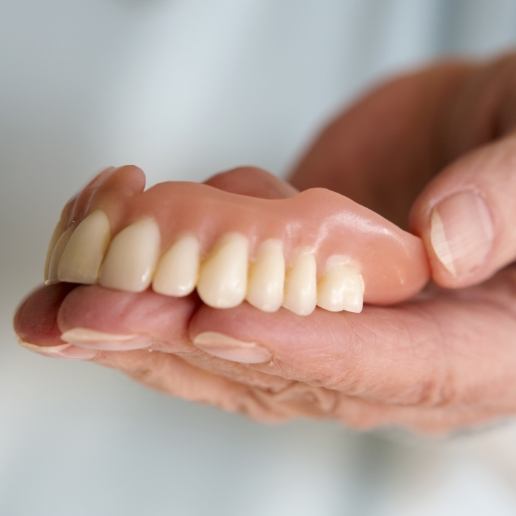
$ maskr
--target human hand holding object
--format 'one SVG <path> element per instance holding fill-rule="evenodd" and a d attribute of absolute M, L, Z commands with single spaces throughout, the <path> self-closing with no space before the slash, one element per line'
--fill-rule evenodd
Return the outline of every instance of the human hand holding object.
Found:
<path fill-rule="evenodd" d="M 445 287 L 470 287 L 449 291 L 432 286 L 415 297 L 429 274 L 420 242 L 350 203 L 358 227 L 367 229 L 364 219 L 383 230 L 377 232 L 398 254 L 388 266 L 408 256 L 397 277 L 391 268 L 388 279 L 397 278 L 401 293 L 398 298 L 367 297 L 369 285 L 376 285 L 374 265 L 381 271 L 382 262 L 363 266 L 366 246 L 352 245 L 362 237 L 351 228 L 351 247 L 339 248 L 338 255 L 347 257 L 341 278 L 356 277 L 357 270 L 363 277 L 366 306 L 362 313 L 332 312 L 318 308 L 309 315 L 296 315 L 315 304 L 313 281 L 303 304 L 268 313 L 244 303 L 225 310 L 209 307 L 192 294 L 182 298 L 160 295 L 149 289 L 137 294 L 96 286 L 49 285 L 33 294 L 19 309 L 15 323 L 19 337 L 50 353 L 81 356 L 124 371 L 149 385 L 186 398 L 208 402 L 264 420 L 280 420 L 302 415 L 337 419 L 357 428 L 396 424 L 428 432 L 439 432 L 512 414 L 516 406 L 516 390 L 509 388 L 515 366 L 514 340 L 516 333 L 514 300 L 516 280 L 514 268 L 502 268 L 514 258 L 514 206 L 515 176 L 511 169 L 512 138 L 509 124 L 496 135 L 485 133 L 499 109 L 495 76 L 510 77 L 506 61 L 476 67 L 461 63 L 438 66 L 401 79 L 379 89 L 329 126 L 295 170 L 291 181 L 300 188 L 322 186 L 343 193 L 402 224 L 411 208 L 412 229 L 423 237 L 435 282 Z M 456 200 L 471 213 L 464 191 L 482 195 L 495 222 L 481 218 L 480 245 L 490 244 L 490 252 L 478 251 L 478 243 L 455 263 L 459 247 L 446 223 Z M 242 169 L 214 177 L 212 186 L 231 192 L 269 198 L 291 197 L 291 187 L 259 171 Z M 315 233 L 287 231 L 287 262 L 294 263 L 296 244 L 305 236 L 312 237 Z M 460 115 L 480 110 L 466 130 Z M 315 266 L 321 280 L 329 253 Z M 380 120 L 397 120 L 390 125 L 370 130 Z M 333 296 L 345 310 L 346 295 Z M 123 188 L 115 188 L 114 195 L 131 195 Z M 394 307 L 377 305 L 404 299 Z M 312 240 L 312 247 L 325 242 L 321 237 Z M 262 210 L 261 217 L 267 226 L 268 210 Z M 67 349 L 61 335 L 75 344 Z M 88 335 L 81 327 L 101 333 Z M 285 242 L 285 234 L 272 236 Z M 392 284 L 384 292 L 392 295 Z"/>

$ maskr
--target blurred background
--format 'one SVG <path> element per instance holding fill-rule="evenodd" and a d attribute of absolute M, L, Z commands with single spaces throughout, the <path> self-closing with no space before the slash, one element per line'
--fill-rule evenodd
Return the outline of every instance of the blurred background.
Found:
<path fill-rule="evenodd" d="M 516 42 L 516 3 L 509 0 L 182 0 L 3 0 L 0 30 L 0 516 L 271 515 L 514 515 L 516 510 L 516 427 L 507 426 L 488 433 L 461 436 L 445 441 L 429 441 L 382 433 L 359 434 L 328 423 L 298 422 L 276 427 L 263 426 L 209 407 L 193 405 L 142 388 L 120 374 L 88 363 L 47 359 L 18 347 L 11 328 L 11 317 L 19 299 L 41 280 L 47 242 L 64 201 L 104 166 L 134 163 L 144 168 L 150 183 L 166 179 L 202 180 L 217 171 L 251 162 L 283 176 L 324 120 L 374 82 L 390 74 L 450 54 L 484 57 L 512 48 Z"/>

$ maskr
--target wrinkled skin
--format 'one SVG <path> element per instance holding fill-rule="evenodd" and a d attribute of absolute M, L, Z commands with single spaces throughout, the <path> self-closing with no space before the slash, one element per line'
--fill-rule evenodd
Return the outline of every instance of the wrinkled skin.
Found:
<path fill-rule="evenodd" d="M 148 386 L 188 399 L 210 403 L 230 411 L 239 411 L 261 421 L 279 421 L 301 416 L 335 419 L 359 429 L 387 426 L 399 426 L 427 433 L 443 433 L 512 416 L 516 411 L 516 270 L 512 263 L 516 256 L 515 222 L 511 227 L 506 220 L 516 220 L 516 140 L 512 131 L 516 118 L 516 56 L 507 56 L 487 64 L 445 63 L 391 81 L 361 99 L 323 131 L 292 172 L 290 183 L 298 190 L 320 185 L 344 194 L 419 234 L 425 242 L 435 282 L 414 300 L 392 307 L 366 306 L 361 314 L 333 313 L 318 309 L 309 317 L 298 317 L 284 309 L 274 314 L 263 313 L 245 304 L 230 310 L 215 310 L 201 304 L 196 296 L 180 299 L 161 296 L 150 291 L 139 294 L 112 291 L 96 286 L 55 285 L 39 289 L 19 308 L 14 325 L 22 340 L 43 346 L 58 345 L 61 332 L 79 326 L 106 332 L 142 334 L 153 341 L 152 351 L 99 351 L 91 361 L 119 370 Z M 464 184 L 476 186 L 486 194 L 497 221 L 494 249 L 483 265 L 465 276 L 455 277 L 445 270 L 431 250 L 428 234 L 429 212 L 436 202 Z M 241 364 L 212 357 L 192 346 L 192 338 L 202 331 L 217 331 L 245 341 L 258 342 L 272 351 L 272 360 L 265 364 Z M 221 189 L 255 196 L 288 195 L 292 187 L 258 170 L 244 168 L 217 175 L 208 182 Z"/>

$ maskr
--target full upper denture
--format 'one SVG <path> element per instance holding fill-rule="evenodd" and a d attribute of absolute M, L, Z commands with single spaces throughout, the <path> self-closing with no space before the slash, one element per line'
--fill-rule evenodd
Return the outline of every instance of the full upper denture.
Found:
<path fill-rule="evenodd" d="M 60 281 L 84 284 L 99 284 L 108 288 L 136 292 L 150 288 L 163 295 L 186 296 L 196 289 L 203 302 L 215 308 L 230 308 L 246 301 L 261 310 L 271 312 L 283 307 L 299 315 L 308 315 L 318 306 L 326 310 L 360 312 L 364 301 L 377 304 L 390 304 L 409 298 L 420 290 L 428 281 L 429 271 L 421 240 L 396 226 L 379 215 L 341 195 L 325 189 L 310 189 L 284 199 L 264 199 L 231 193 L 203 184 L 179 182 L 160 183 L 144 192 L 144 175 L 137 167 L 130 166 L 106 171 L 102 180 L 87 188 L 64 210 L 50 243 L 45 272 L 46 283 Z"/>

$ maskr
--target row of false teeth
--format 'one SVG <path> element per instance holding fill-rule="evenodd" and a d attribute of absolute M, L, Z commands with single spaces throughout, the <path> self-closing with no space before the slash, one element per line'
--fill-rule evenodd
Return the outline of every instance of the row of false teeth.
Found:
<path fill-rule="evenodd" d="M 151 286 L 156 293 L 172 296 L 186 296 L 196 289 L 204 303 L 215 308 L 228 308 L 236 306 L 245 300 L 260 310 L 271 312 L 283 307 L 299 315 L 308 315 L 318 306 L 326 310 L 360 312 L 362 308 L 364 285 L 361 273 L 346 257 L 336 255 L 329 258 L 323 276 L 318 280 L 315 254 L 306 249 L 301 248 L 287 268 L 285 262 L 282 242 L 278 239 L 265 240 L 258 247 L 254 260 L 249 264 L 248 239 L 243 235 L 235 232 L 224 234 L 202 260 L 199 240 L 192 234 L 182 234 L 161 257 L 160 230 L 153 218 L 144 218 L 126 227 L 112 239 L 109 220 L 103 211 L 97 210 L 88 215 L 76 228 L 70 228 L 63 232 L 49 251 L 46 282 L 62 281 L 85 284 L 99 284 L 106 287 L 131 292 L 140 292 Z"/>

